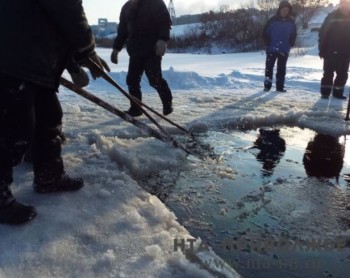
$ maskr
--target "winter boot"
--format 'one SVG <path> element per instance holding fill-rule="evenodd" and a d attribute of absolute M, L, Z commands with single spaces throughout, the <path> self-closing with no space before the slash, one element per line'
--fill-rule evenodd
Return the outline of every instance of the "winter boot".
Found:
<path fill-rule="evenodd" d="M 344 91 L 344 87 L 334 87 L 333 90 L 332 94 L 334 98 L 341 99 L 345 100 L 347 98 L 343 95 Z"/>
<path fill-rule="evenodd" d="M 128 87 L 130 96 L 135 99 L 137 99 L 135 101 L 131 99 L 130 100 L 130 106 L 129 110 L 123 112 L 133 117 L 137 117 L 142 115 L 143 114 L 139 104 L 137 104 L 142 102 L 142 93 L 140 89 L 140 85 L 129 85 Z"/>
<path fill-rule="evenodd" d="M 165 116 L 171 114 L 173 111 L 172 101 L 167 101 L 169 102 L 164 102 L 163 105 L 163 115 Z"/>
<path fill-rule="evenodd" d="M 268 77 L 266 77 L 264 83 L 264 91 L 270 91 L 272 86 L 272 80 Z"/>
<path fill-rule="evenodd" d="M 321 98 L 324 99 L 328 99 L 332 90 L 332 86 L 325 85 L 321 85 L 320 94 L 321 92 Z"/>
<path fill-rule="evenodd" d="M 137 108 L 133 106 L 132 106 L 128 109 L 130 110 L 124 111 L 124 112 L 129 115 L 133 117 L 138 117 L 142 115 L 143 114 L 141 109 L 139 108 Z"/>
<path fill-rule="evenodd" d="M 277 93 L 278 92 L 282 92 L 283 93 L 288 91 L 282 87 L 283 88 L 276 88 Z"/>
<path fill-rule="evenodd" d="M 45 181 L 38 179 L 34 179 L 33 188 L 35 192 L 40 193 L 50 193 L 57 192 L 72 191 L 76 191 L 80 189 L 84 186 L 84 182 L 83 179 L 79 178 L 72 178 L 67 175 L 63 175 L 60 179 L 52 181 Z"/>
<path fill-rule="evenodd" d="M 284 92 L 288 91 L 284 89 L 284 78 L 280 78 L 276 79 L 276 91 L 279 92 Z"/>
<path fill-rule="evenodd" d="M 35 217 L 36 213 L 35 208 L 31 206 L 27 206 L 17 202 L 14 198 L 8 186 L 6 185 L 2 186 L 0 185 L 0 199 L 0 224 L 18 225 L 29 221 Z"/>
<path fill-rule="evenodd" d="M 280 74 L 276 74 L 276 91 L 279 92 L 286 92 L 286 90 L 284 88 L 285 78 L 280 76 L 278 75 Z"/>

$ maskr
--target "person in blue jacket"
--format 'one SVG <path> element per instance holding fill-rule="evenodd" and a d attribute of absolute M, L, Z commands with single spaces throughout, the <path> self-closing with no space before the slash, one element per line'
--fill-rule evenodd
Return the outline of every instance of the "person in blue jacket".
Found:
<path fill-rule="evenodd" d="M 293 12 L 291 4 L 287 1 L 282 1 L 279 6 L 276 15 L 270 18 L 264 27 L 263 32 L 263 40 L 267 47 L 266 54 L 265 74 L 264 91 L 268 91 L 272 88 L 273 69 L 277 59 L 276 87 L 276 91 L 281 92 L 287 92 L 284 88 L 286 70 L 286 66 L 290 50 L 291 47 L 295 44 L 297 32 L 295 23 L 292 14 Z"/>

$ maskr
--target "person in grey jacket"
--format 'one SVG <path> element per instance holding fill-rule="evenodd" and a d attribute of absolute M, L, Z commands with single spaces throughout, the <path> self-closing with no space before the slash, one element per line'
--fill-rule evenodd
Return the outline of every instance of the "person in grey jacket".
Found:
<path fill-rule="evenodd" d="M 290 49 L 295 43 L 297 34 L 296 27 L 292 14 L 293 13 L 291 4 L 287 1 L 282 1 L 279 6 L 276 15 L 270 18 L 264 27 L 263 32 L 263 40 L 267 46 L 266 53 L 265 74 L 264 87 L 264 91 L 270 91 L 272 86 L 273 74 L 273 69 L 277 59 L 276 86 L 276 92 L 287 92 L 284 88 L 286 70 L 286 66 L 290 50 Z"/>
<path fill-rule="evenodd" d="M 70 61 L 79 66 L 84 66 L 90 69 L 93 78 L 99 77 L 101 71 L 96 69 L 91 61 L 95 62 L 101 69 L 109 69 L 107 65 L 94 51 L 95 45 L 93 36 L 85 15 L 81 0 L 1 0 L 0 5 L 0 31 L 2 39 L 0 45 L 0 224 L 20 224 L 28 221 L 35 217 L 36 211 L 34 207 L 22 204 L 15 199 L 10 188 L 13 178 L 13 167 L 22 162 L 24 154 L 31 147 L 33 154 L 34 179 L 33 186 L 34 191 L 38 193 L 47 193 L 63 191 L 72 191 L 80 189 L 84 184 L 82 179 L 69 177 L 65 172 L 61 154 L 61 141 L 60 134 L 62 122 L 62 110 L 56 93 L 58 89 L 60 76 Z"/>
<path fill-rule="evenodd" d="M 166 52 L 167 42 L 170 38 L 170 31 L 172 23 L 167 7 L 162 0 L 129 0 L 122 8 L 120 15 L 120 20 L 117 32 L 117 36 L 114 42 L 113 49 L 111 56 L 111 61 L 116 64 L 118 63 L 118 54 L 126 43 L 126 48 L 130 58 L 126 83 L 127 83 L 130 95 L 141 101 L 142 101 L 142 96 L 140 84 L 144 71 L 151 85 L 157 90 L 163 105 L 163 114 L 167 115 L 173 112 L 172 101 L 172 94 L 166 81 L 162 75 L 161 65 L 162 57 Z M 127 113 L 135 117 L 143 114 L 138 105 L 131 101 L 130 108 Z"/>

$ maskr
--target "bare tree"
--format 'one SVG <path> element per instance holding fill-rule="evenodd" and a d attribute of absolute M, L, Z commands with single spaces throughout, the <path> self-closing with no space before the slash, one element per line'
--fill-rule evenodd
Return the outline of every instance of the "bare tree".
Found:
<path fill-rule="evenodd" d="M 304 29 L 307 29 L 309 23 L 312 18 L 318 11 L 330 3 L 329 2 L 328 0 L 294 0 L 290 2 L 293 6 L 294 13 L 296 14 L 296 23 Z"/>
<path fill-rule="evenodd" d="M 266 23 L 271 16 L 275 14 L 280 2 L 280 0 L 257 0 L 257 2 L 256 2 L 258 7 L 261 11 L 262 13 L 261 15 L 262 19 L 262 23 Z"/>

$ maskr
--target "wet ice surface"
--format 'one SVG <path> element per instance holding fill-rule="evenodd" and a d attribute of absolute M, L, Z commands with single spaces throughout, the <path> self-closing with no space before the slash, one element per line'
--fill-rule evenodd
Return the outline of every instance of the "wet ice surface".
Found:
<path fill-rule="evenodd" d="M 214 250 L 219 255 L 245 277 L 347 277 L 350 270 L 350 255 L 349 242 L 347 248 L 334 248 L 349 240 L 350 218 L 350 190 L 346 174 L 350 172 L 348 138 L 343 137 L 336 138 L 317 134 L 312 130 L 282 127 L 279 134 L 265 137 L 257 130 L 243 132 L 239 131 L 209 132 L 204 140 L 214 147 L 216 153 L 221 155 L 218 160 L 201 161 L 194 158 L 191 166 L 177 177 L 175 186 L 167 187 L 165 191 L 157 195 L 175 212 L 180 221 L 194 236 L 198 236 L 207 242 Z M 318 246 L 327 244 L 327 248 Z"/>

